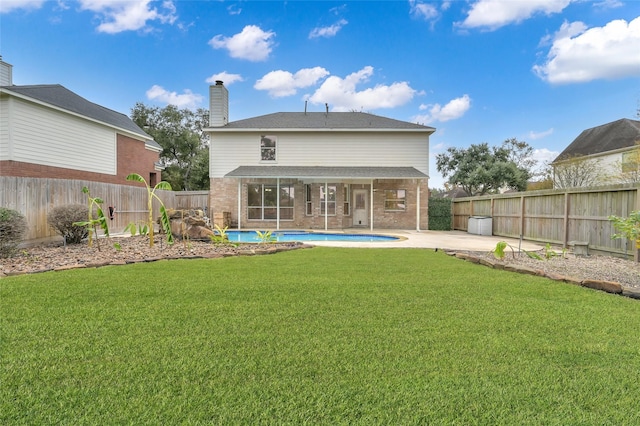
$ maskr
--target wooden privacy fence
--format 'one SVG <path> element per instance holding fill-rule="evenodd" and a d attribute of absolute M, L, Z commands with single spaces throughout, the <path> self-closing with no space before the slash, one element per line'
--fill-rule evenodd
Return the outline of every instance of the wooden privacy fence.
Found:
<path fill-rule="evenodd" d="M 558 245 L 566 247 L 573 241 L 587 242 L 589 249 L 618 255 L 637 254 L 634 243 L 625 239 L 612 239 L 611 236 L 616 232 L 608 218 L 611 215 L 626 217 L 633 211 L 640 210 L 639 185 L 619 185 L 586 189 L 552 190 L 524 192 L 454 199 L 452 204 L 453 230 L 468 230 L 468 221 L 471 216 L 488 216 L 492 218 L 493 235 L 516 238 Z"/>
<path fill-rule="evenodd" d="M 86 185 L 92 197 L 100 198 L 104 201 L 103 210 L 107 216 L 110 207 L 116 209 L 112 219 L 108 220 L 110 233 L 121 233 L 130 222 L 140 223 L 148 218 L 148 193 L 146 188 L 134 186 L 109 184 L 97 182 L 76 180 L 6 177 L 0 177 L 0 206 L 16 210 L 24 215 L 28 224 L 28 230 L 24 240 L 48 239 L 58 235 L 47 223 L 47 215 L 54 207 L 71 204 L 80 204 L 87 205 L 87 196 L 81 191 Z M 156 192 L 167 208 L 208 210 L 208 191 L 176 192 L 160 190 Z M 159 203 L 155 200 L 153 209 L 156 217 L 159 211 Z"/>

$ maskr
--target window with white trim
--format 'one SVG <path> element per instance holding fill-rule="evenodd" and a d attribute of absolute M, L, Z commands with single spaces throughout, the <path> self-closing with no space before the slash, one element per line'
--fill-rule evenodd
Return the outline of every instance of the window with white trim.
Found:
<path fill-rule="evenodd" d="M 312 185 L 306 183 L 305 188 L 305 194 L 306 210 L 305 212 L 307 216 L 311 216 L 313 214 L 312 199 Z"/>
<path fill-rule="evenodd" d="M 621 168 L 623 173 L 627 173 L 636 172 L 640 169 L 640 150 L 637 148 L 630 152 L 626 152 L 622 153 L 622 157 Z"/>
<path fill-rule="evenodd" d="M 320 185 L 320 202 L 321 214 L 325 216 L 325 208 L 328 215 L 336 215 L 336 194 L 337 190 L 336 185 L 329 185 L 325 187 L 325 185 Z"/>
<path fill-rule="evenodd" d="M 260 143 L 261 161 L 276 161 L 277 157 L 276 155 L 277 153 L 276 146 L 277 148 L 277 137 L 270 135 L 262 135 L 261 138 Z"/>
<path fill-rule="evenodd" d="M 343 214 L 348 217 L 351 213 L 350 212 L 350 185 L 344 183 L 343 188 Z"/>
<path fill-rule="evenodd" d="M 396 190 L 385 190 L 385 211 L 406 211 L 406 190 L 402 189 L 398 189 Z"/>
<path fill-rule="evenodd" d="M 248 209 L 247 216 L 249 220 L 277 220 L 278 198 L 278 189 L 277 185 L 261 184 L 248 184 Z M 279 194 L 280 220 L 293 220 L 294 206 L 294 184 L 281 184 L 279 188 Z"/>

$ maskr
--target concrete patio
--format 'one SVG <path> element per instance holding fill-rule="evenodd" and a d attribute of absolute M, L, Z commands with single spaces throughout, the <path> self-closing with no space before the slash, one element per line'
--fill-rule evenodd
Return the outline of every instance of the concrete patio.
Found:
<path fill-rule="evenodd" d="M 402 240 L 385 242 L 359 242 L 337 241 L 314 241 L 309 244 L 320 246 L 343 247 L 393 248 L 433 248 L 464 251 L 492 251 L 498 242 L 505 241 L 516 250 L 520 248 L 528 251 L 542 250 L 543 246 L 529 241 L 520 241 L 516 239 L 494 236 L 482 236 L 460 231 L 435 231 L 387 230 L 379 229 L 374 231 L 349 229 L 342 231 L 327 231 L 333 233 L 341 232 L 353 234 L 359 233 L 397 236 Z"/>

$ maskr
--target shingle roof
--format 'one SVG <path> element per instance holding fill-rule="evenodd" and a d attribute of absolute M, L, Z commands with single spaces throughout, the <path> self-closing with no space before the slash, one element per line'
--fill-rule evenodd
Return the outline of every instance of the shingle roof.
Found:
<path fill-rule="evenodd" d="M 621 119 L 616 121 L 585 130 L 553 161 L 556 162 L 568 158 L 579 156 L 597 154 L 620 149 L 634 146 L 638 142 L 640 142 L 640 121 L 628 119 Z"/>
<path fill-rule="evenodd" d="M 52 85 L 22 85 L 2 86 L 1 88 L 5 91 L 13 92 L 26 97 L 69 111 L 92 119 L 117 128 L 123 129 L 138 135 L 146 139 L 146 143 L 158 148 L 161 148 L 152 138 L 138 126 L 126 115 L 91 102 L 85 99 L 59 84 Z"/>
<path fill-rule="evenodd" d="M 332 167 L 310 166 L 241 166 L 226 174 L 225 177 L 244 178 L 304 178 L 313 179 L 336 178 L 381 179 L 404 179 L 427 178 L 428 176 L 413 167 Z"/>
<path fill-rule="evenodd" d="M 407 122 L 361 112 L 279 112 L 231 122 L 224 127 L 210 129 L 312 129 L 316 130 L 321 129 L 331 130 L 335 129 L 356 130 L 360 129 L 393 130 L 409 130 L 431 132 L 436 131 L 433 127 Z"/>

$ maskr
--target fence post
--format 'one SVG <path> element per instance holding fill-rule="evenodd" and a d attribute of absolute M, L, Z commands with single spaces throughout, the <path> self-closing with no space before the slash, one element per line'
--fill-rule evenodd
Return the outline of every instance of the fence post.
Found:
<path fill-rule="evenodd" d="M 525 214 L 525 198 L 523 194 L 520 198 L 520 238 L 522 239 L 524 238 L 524 234 Z"/>
<path fill-rule="evenodd" d="M 630 244 L 633 248 L 633 258 L 636 262 L 640 262 L 640 246 L 639 248 L 635 241 L 634 241 Z M 640 194 L 638 190 L 640 189 L 640 186 L 636 186 L 636 207 L 635 209 L 636 211 L 640 210 Z"/>
<path fill-rule="evenodd" d="M 563 229 L 563 248 L 566 248 L 568 244 L 568 226 L 569 204 L 569 195 L 568 190 L 565 190 L 564 197 L 564 206 Z"/>

